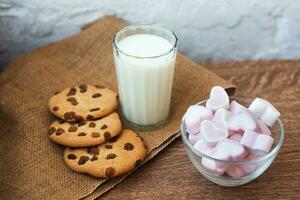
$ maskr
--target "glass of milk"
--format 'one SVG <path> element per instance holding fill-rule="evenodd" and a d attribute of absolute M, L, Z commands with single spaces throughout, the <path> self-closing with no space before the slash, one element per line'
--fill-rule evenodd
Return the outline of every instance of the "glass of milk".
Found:
<path fill-rule="evenodd" d="M 144 131 L 157 129 L 165 124 L 169 116 L 173 77 L 177 50 L 177 44 L 178 40 L 174 32 L 166 28 L 156 25 L 132 25 L 124 28 L 117 32 L 113 41 L 113 49 L 120 101 L 121 105 L 121 114 L 123 119 L 127 125 L 136 130 Z"/>

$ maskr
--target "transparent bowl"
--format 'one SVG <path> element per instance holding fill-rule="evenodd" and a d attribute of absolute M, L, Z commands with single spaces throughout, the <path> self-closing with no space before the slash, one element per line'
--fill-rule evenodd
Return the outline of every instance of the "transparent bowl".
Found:
<path fill-rule="evenodd" d="M 274 139 L 274 143 L 272 148 L 270 152 L 264 155 L 251 160 L 235 161 L 219 160 L 197 151 L 189 141 L 188 138 L 189 134 L 186 130 L 186 128 L 183 118 L 181 124 L 181 136 L 188 156 L 191 161 L 198 171 L 205 177 L 209 180 L 219 185 L 224 186 L 230 187 L 242 185 L 247 183 L 253 180 L 262 174 L 271 164 L 276 157 L 284 141 L 284 129 L 282 121 L 279 118 L 271 128 L 272 136 Z M 228 167 L 236 167 L 246 169 L 247 173 L 242 177 L 238 177 L 236 178 L 228 176 L 226 173 L 220 175 L 206 168 L 202 164 L 202 159 L 206 159 L 206 161 L 211 161 L 216 163 L 216 164 Z M 230 101 L 235 100 L 239 103 L 247 107 L 254 100 L 250 98 L 238 97 L 230 97 Z M 199 103 L 197 104 L 205 106 L 206 100 Z"/>

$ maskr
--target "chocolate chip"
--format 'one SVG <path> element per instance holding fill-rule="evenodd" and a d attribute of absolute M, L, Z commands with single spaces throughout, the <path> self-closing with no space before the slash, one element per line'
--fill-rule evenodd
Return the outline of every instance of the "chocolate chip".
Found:
<path fill-rule="evenodd" d="M 109 178 L 113 177 L 115 173 L 115 169 L 113 167 L 109 167 L 105 169 L 105 175 Z"/>
<path fill-rule="evenodd" d="M 59 124 L 64 124 L 66 122 L 64 120 L 60 119 L 58 121 Z"/>
<path fill-rule="evenodd" d="M 59 107 L 58 106 L 54 106 L 52 109 L 54 110 L 52 111 L 58 111 L 59 109 Z"/>
<path fill-rule="evenodd" d="M 99 153 L 99 148 L 95 146 L 96 147 L 91 147 L 87 149 L 87 152 L 90 154 L 94 155 L 98 155 Z"/>
<path fill-rule="evenodd" d="M 76 114 L 75 112 L 71 111 L 69 112 L 64 113 L 64 119 L 66 120 L 70 119 L 70 120 L 75 118 Z"/>
<path fill-rule="evenodd" d="M 127 151 L 132 151 L 134 149 L 134 145 L 130 143 L 126 143 L 125 145 L 124 143 L 124 149 Z"/>
<path fill-rule="evenodd" d="M 70 154 L 66 157 L 71 160 L 75 160 L 77 158 L 76 155 L 72 154 Z"/>
<path fill-rule="evenodd" d="M 107 159 L 113 159 L 117 157 L 117 155 L 113 153 L 111 153 L 107 155 L 106 158 Z"/>
<path fill-rule="evenodd" d="M 75 89 L 77 88 L 72 88 L 74 87 L 70 88 L 69 93 L 68 91 L 67 96 L 71 96 L 75 95 L 77 90 Z"/>
<path fill-rule="evenodd" d="M 141 165 L 142 161 L 139 159 L 138 159 L 135 164 L 135 167 L 137 167 Z"/>
<path fill-rule="evenodd" d="M 60 93 L 59 91 L 58 91 L 53 94 L 56 95 Z"/>
<path fill-rule="evenodd" d="M 82 132 L 77 135 L 79 136 L 86 136 L 86 133 Z"/>
<path fill-rule="evenodd" d="M 107 125 L 104 124 L 101 128 L 102 130 L 107 128 Z"/>
<path fill-rule="evenodd" d="M 97 98 L 102 96 L 100 93 L 96 93 L 92 95 L 92 98 Z"/>
<path fill-rule="evenodd" d="M 114 148 L 113 147 L 112 145 L 105 145 L 105 148 L 110 149 Z"/>
<path fill-rule="evenodd" d="M 98 108 L 94 108 L 90 109 L 90 112 L 94 112 L 100 110 L 99 106 Z"/>
<path fill-rule="evenodd" d="M 78 128 L 75 126 L 70 126 L 68 130 L 70 132 L 76 132 Z"/>
<path fill-rule="evenodd" d="M 80 122 L 84 121 L 84 118 L 82 116 L 78 115 L 75 116 L 75 120 L 76 122 Z"/>
<path fill-rule="evenodd" d="M 111 139 L 111 134 L 109 132 L 105 132 L 104 135 L 105 141 L 110 141 Z"/>
<path fill-rule="evenodd" d="M 96 124 L 94 122 L 90 122 L 89 125 L 90 128 L 92 128 L 96 127 Z"/>
<path fill-rule="evenodd" d="M 58 128 L 56 132 L 56 135 L 60 135 L 64 133 L 66 131 L 64 129 L 60 128 Z"/>
<path fill-rule="evenodd" d="M 74 97 L 70 97 L 68 98 L 67 99 L 68 103 L 69 102 L 74 106 L 78 105 L 78 102 L 76 98 Z"/>
<path fill-rule="evenodd" d="M 117 93 L 116 98 L 119 99 L 119 95 Z"/>
<path fill-rule="evenodd" d="M 109 142 L 113 143 L 117 142 L 117 141 L 119 137 L 119 136 L 120 135 L 116 136 L 113 138 L 111 138 Z"/>
<path fill-rule="evenodd" d="M 100 133 L 96 132 L 94 132 L 90 135 L 94 138 L 96 138 L 100 137 Z"/>
<path fill-rule="evenodd" d="M 93 161 L 98 160 L 97 156 L 94 156 L 89 160 Z"/>
<path fill-rule="evenodd" d="M 50 135 L 54 133 L 55 133 L 56 129 L 55 127 L 51 127 L 48 131 L 48 135 Z"/>
<path fill-rule="evenodd" d="M 82 165 L 86 163 L 89 159 L 89 157 L 85 156 L 81 156 L 78 162 L 78 165 Z"/>
<path fill-rule="evenodd" d="M 95 117 L 89 114 L 87 116 L 88 121 L 89 120 L 93 120 L 94 118 Z"/>
<path fill-rule="evenodd" d="M 85 125 L 87 123 L 85 121 L 82 121 L 78 122 L 78 127 Z"/>
<path fill-rule="evenodd" d="M 87 85 L 86 84 L 83 84 L 79 85 L 79 86 L 81 94 L 82 93 L 86 92 L 87 90 Z"/>
<path fill-rule="evenodd" d="M 99 89 L 104 89 L 105 87 L 101 85 L 95 85 L 93 86 Z"/>

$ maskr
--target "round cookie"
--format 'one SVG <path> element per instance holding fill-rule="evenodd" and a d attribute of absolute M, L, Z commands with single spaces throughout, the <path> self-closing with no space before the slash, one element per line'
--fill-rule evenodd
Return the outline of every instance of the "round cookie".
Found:
<path fill-rule="evenodd" d="M 73 122 L 65 122 L 62 120 L 57 120 L 53 122 L 48 130 L 49 138 L 54 142 L 65 146 L 74 147 L 86 147 L 98 145 L 103 143 L 109 140 L 114 137 L 120 133 L 122 129 L 122 125 L 118 114 L 114 112 L 114 113 L 108 115 L 100 119 L 95 120 L 91 121 Z"/>
<path fill-rule="evenodd" d="M 48 102 L 48 107 L 51 112 L 56 116 L 67 121 L 80 121 L 97 119 L 110 113 L 116 109 L 118 104 L 117 99 L 117 94 L 113 91 L 107 88 L 96 86 L 82 84 L 77 87 L 67 88 L 51 97 Z"/>
<path fill-rule="evenodd" d="M 120 135 L 114 138 L 109 142 L 96 146 L 88 148 L 66 148 L 64 152 L 64 160 L 67 166 L 74 171 L 81 173 L 87 173 L 93 176 L 97 177 L 106 178 L 110 178 L 124 174 L 130 171 L 141 164 L 145 157 L 147 153 L 147 148 L 145 144 L 139 136 L 134 132 L 125 128 Z"/>

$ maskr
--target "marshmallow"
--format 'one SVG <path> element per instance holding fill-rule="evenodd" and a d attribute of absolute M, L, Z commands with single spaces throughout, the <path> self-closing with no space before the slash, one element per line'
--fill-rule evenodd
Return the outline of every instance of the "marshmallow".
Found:
<path fill-rule="evenodd" d="M 202 166 L 211 171 L 219 175 L 220 175 L 224 174 L 226 167 L 227 166 L 223 166 L 217 165 L 219 164 L 215 161 L 208 158 L 202 157 L 201 164 L 202 162 Z"/>
<path fill-rule="evenodd" d="M 228 124 L 229 129 L 235 131 L 239 131 L 244 130 L 242 131 L 249 130 L 254 130 L 256 127 L 256 122 L 253 116 L 247 111 L 242 111 L 232 116 L 229 120 Z"/>
<path fill-rule="evenodd" d="M 259 134 L 253 131 L 249 130 L 248 130 L 244 132 L 244 133 L 240 143 L 246 147 L 247 147 L 252 150 L 257 151 L 269 152 L 271 148 L 274 141 L 274 140 L 271 136 L 264 134 Z"/>
<path fill-rule="evenodd" d="M 265 123 L 258 119 L 257 122 L 257 132 L 262 134 L 271 135 L 271 131 L 270 130 L 265 124 Z"/>
<path fill-rule="evenodd" d="M 215 112 L 216 111 L 220 108 L 228 109 L 229 105 L 229 98 L 226 92 L 223 88 L 219 86 L 216 86 L 211 89 L 210 96 L 206 103 L 206 107 L 210 109 Z"/>
<path fill-rule="evenodd" d="M 227 139 L 226 139 L 219 141 L 215 148 L 215 151 L 213 155 L 214 158 L 225 160 L 243 160 L 247 154 L 243 146 L 239 143 L 233 140 Z"/>
<path fill-rule="evenodd" d="M 239 165 L 243 170 L 246 174 L 249 174 L 255 171 L 257 168 L 256 164 L 241 164 L 243 165 Z M 253 155 L 248 155 L 246 158 L 246 160 L 251 160 L 255 158 Z"/>
<path fill-rule="evenodd" d="M 201 124 L 200 129 L 201 134 L 205 142 L 209 145 L 214 145 L 218 143 L 218 141 L 220 141 L 228 137 L 228 132 L 226 129 L 220 128 L 216 126 L 215 126 L 213 122 L 208 120 L 204 120 Z"/>
<path fill-rule="evenodd" d="M 249 110 L 255 115 L 259 118 L 267 125 L 270 127 L 277 121 L 280 116 L 280 112 L 269 102 L 268 101 L 261 98 L 256 98 L 251 104 L 249 107 Z"/>
<path fill-rule="evenodd" d="M 203 139 L 199 139 L 194 145 L 194 148 L 199 152 L 204 154 L 209 155 L 212 153 L 213 153 L 214 150 L 214 146 L 207 145 Z"/>
<path fill-rule="evenodd" d="M 208 119 L 206 120 L 211 120 L 213 116 L 212 111 L 209 109 L 203 106 L 197 105 L 193 105 L 189 107 L 184 117 L 184 119 L 188 132 L 192 134 L 196 134 L 199 133 L 200 129 L 200 125 L 203 120 Z"/>
<path fill-rule="evenodd" d="M 246 174 L 242 167 L 233 165 L 228 167 L 227 167 L 225 171 L 227 175 L 231 176 L 229 177 L 239 178 L 245 176 Z"/>
<path fill-rule="evenodd" d="M 238 133 L 236 133 L 232 135 L 228 138 L 235 141 L 240 142 L 242 138 L 242 135 Z"/>
<path fill-rule="evenodd" d="M 236 114 L 243 111 L 248 110 L 248 109 L 237 102 L 236 101 L 232 101 L 229 107 L 229 110 L 232 114 Z"/>
<path fill-rule="evenodd" d="M 222 108 L 221 108 L 217 110 L 214 115 L 212 119 L 212 122 L 217 126 L 221 128 L 223 128 L 227 130 L 228 128 L 228 122 L 231 116 L 231 113 L 228 111 Z"/>
<path fill-rule="evenodd" d="M 190 143 L 193 145 L 199 140 L 202 138 L 201 133 L 196 133 L 198 134 L 189 134 L 188 138 Z"/>

